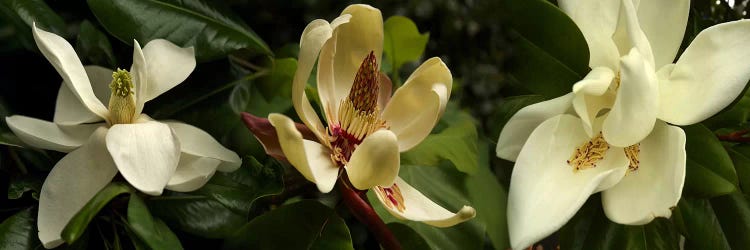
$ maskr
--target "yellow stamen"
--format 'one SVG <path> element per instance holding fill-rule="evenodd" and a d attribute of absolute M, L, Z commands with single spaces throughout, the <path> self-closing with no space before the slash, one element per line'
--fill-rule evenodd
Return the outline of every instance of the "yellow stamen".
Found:
<path fill-rule="evenodd" d="M 639 158 L 640 148 L 638 143 L 624 148 L 624 153 L 625 151 L 626 156 L 629 160 L 629 166 L 628 173 L 633 172 L 634 172 L 639 169 L 639 163 L 640 165 Z"/>
<path fill-rule="evenodd" d="M 128 71 L 118 68 L 112 75 L 113 79 L 109 86 L 111 90 L 111 94 L 108 108 L 110 112 L 110 121 L 111 125 L 118 124 L 127 124 L 133 122 L 135 114 L 135 101 L 133 89 L 134 87 L 132 80 Z"/>
<path fill-rule="evenodd" d="M 567 163 L 574 168 L 574 172 L 591 168 L 596 167 L 596 163 L 604 158 L 608 149 L 609 149 L 609 145 L 604 139 L 601 132 L 596 136 L 589 141 L 580 146 L 575 150 L 570 158 Z"/>

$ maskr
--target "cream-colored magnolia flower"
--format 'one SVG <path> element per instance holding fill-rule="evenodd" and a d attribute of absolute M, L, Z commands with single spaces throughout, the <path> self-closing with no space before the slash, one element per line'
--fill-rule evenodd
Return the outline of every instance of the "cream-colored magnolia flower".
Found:
<path fill-rule="evenodd" d="M 431 58 L 421 65 L 390 98 L 390 83 L 380 79 L 378 62 L 381 57 L 383 45 L 383 21 L 379 10 L 367 5 L 351 5 L 345 9 L 341 15 L 330 23 L 324 20 L 314 20 L 305 28 L 300 41 L 300 52 L 297 69 L 293 83 L 293 103 L 299 117 L 317 138 L 317 142 L 304 139 L 290 118 L 280 114 L 269 114 L 269 120 L 276 129 L 281 147 L 287 159 L 305 177 L 316 184 L 320 192 L 329 192 L 334 186 L 338 177 L 345 172 L 354 188 L 361 190 L 372 189 L 390 213 L 399 218 L 422 222 L 439 227 L 451 226 L 474 217 L 476 211 L 467 205 L 455 214 L 436 204 L 398 177 L 401 152 L 411 149 L 428 135 L 443 113 L 450 95 L 452 76 L 445 64 L 438 58 Z M 318 92 L 327 121 L 327 127 L 322 124 L 303 90 L 317 58 L 317 75 Z"/>
<path fill-rule="evenodd" d="M 158 39 L 150 42 L 142 49 L 136 40 L 134 44 L 133 64 L 130 71 L 120 70 L 115 71 L 97 66 L 83 66 L 72 47 L 63 37 L 33 27 L 33 33 L 37 46 L 62 77 L 64 81 L 58 94 L 53 122 L 17 115 L 6 118 L 7 124 L 21 140 L 31 146 L 69 153 L 54 166 L 45 181 L 40 194 L 37 224 L 41 241 L 46 248 L 53 248 L 63 243 L 61 232 L 70 220 L 93 196 L 110 182 L 118 172 L 135 188 L 149 195 L 160 195 L 164 188 L 183 192 L 195 190 L 204 185 L 216 171 L 234 171 L 242 164 L 237 154 L 225 148 L 207 133 L 190 125 L 174 121 L 158 122 L 141 113 L 144 104 L 185 80 L 196 65 L 193 49 L 179 47 L 165 40 Z"/>
<path fill-rule="evenodd" d="M 709 27 L 696 37 L 676 62 L 672 63 L 683 38 L 689 9 L 689 0 L 644 1 L 622 0 L 559 0 L 560 6 L 579 26 L 589 46 L 591 72 L 573 87 L 573 93 L 526 107 L 513 116 L 503 129 L 498 142 L 497 153 L 499 157 L 516 162 L 512 175 L 508 204 L 508 220 L 512 247 L 518 249 L 526 247 L 559 229 L 574 215 L 591 194 L 602 191 L 603 208 L 608 218 L 617 223 L 633 225 L 645 224 L 657 217 L 669 217 L 680 198 L 685 178 L 685 135 L 681 128 L 667 124 L 687 125 L 702 121 L 720 111 L 739 95 L 750 78 L 750 64 L 738 63 L 750 55 L 746 42 L 750 40 L 750 21 L 736 21 Z"/>

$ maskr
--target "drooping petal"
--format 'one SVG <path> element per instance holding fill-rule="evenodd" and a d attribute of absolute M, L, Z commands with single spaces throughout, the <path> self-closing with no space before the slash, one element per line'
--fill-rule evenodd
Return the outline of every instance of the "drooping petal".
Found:
<path fill-rule="evenodd" d="M 180 142 L 181 151 L 195 156 L 212 158 L 221 161 L 221 163 L 218 167 L 218 171 L 230 172 L 239 168 L 242 163 L 242 161 L 236 153 L 226 148 L 222 145 L 206 132 L 198 128 L 188 124 L 177 122 L 163 122 L 171 127 Z"/>
<path fill-rule="evenodd" d="M 333 66 L 332 71 L 334 80 L 333 83 L 335 95 L 332 100 L 336 101 L 340 101 L 348 95 L 358 70 L 363 61 L 371 51 L 374 53 L 377 63 L 382 63 L 382 56 L 384 33 L 382 16 L 380 10 L 364 4 L 355 4 L 349 6 L 342 11 L 341 15 L 351 15 L 349 22 L 341 25 L 336 29 L 337 36 L 336 36 L 334 56 L 332 59 Z"/>
<path fill-rule="evenodd" d="M 38 235 L 45 248 L 54 248 L 64 243 L 61 234 L 63 230 L 73 216 L 92 198 L 114 178 L 118 171 L 112 159 L 106 150 L 104 143 L 107 128 L 101 127 L 93 133 L 86 144 L 63 157 L 53 168 L 46 178 L 40 192 L 38 217 L 37 221 Z"/>
<path fill-rule="evenodd" d="M 83 104 L 78 99 L 72 91 L 68 88 L 68 84 L 63 82 L 59 90 L 56 101 L 55 112 L 53 120 L 56 124 L 65 125 L 77 125 L 83 123 L 92 123 L 102 121 L 103 118 L 92 112 Z M 101 103 L 108 103 L 109 100 L 110 90 L 108 86 L 112 79 L 112 70 L 99 66 L 92 65 L 88 66 L 83 66 L 91 83 L 94 94 Z"/>
<path fill-rule="evenodd" d="M 354 187 L 360 190 L 366 190 L 376 186 L 391 186 L 398 174 L 400 166 L 400 154 L 396 135 L 388 130 L 380 130 L 367 136 L 362 142 L 353 152 L 346 167 L 346 170 L 350 181 Z"/>
<path fill-rule="evenodd" d="M 690 0 L 660 0 L 658 1 L 640 1 L 637 12 L 638 17 L 642 29 L 649 41 L 654 54 L 655 66 L 657 69 L 665 65 L 673 62 L 683 39 L 690 10 Z"/>
<path fill-rule="evenodd" d="M 328 145 L 328 141 L 324 138 L 325 128 L 316 113 L 306 95 L 305 88 L 312 69 L 323 44 L 331 37 L 332 31 L 331 25 L 325 20 L 318 19 L 309 23 L 303 32 L 300 41 L 300 48 L 297 68 L 294 76 L 292 90 L 292 99 L 293 105 L 298 115 L 305 125 L 313 131 L 321 143 Z"/>
<path fill-rule="evenodd" d="M 396 177 L 394 185 L 387 188 L 378 186 L 373 188 L 377 197 L 383 204 L 387 211 L 396 217 L 402 219 L 417 221 L 437 227 L 449 227 L 468 220 L 475 217 L 476 213 L 475 208 L 468 206 L 463 206 L 460 210 L 455 213 L 451 212 L 437 204 L 411 186 L 399 177 Z"/>
<path fill-rule="evenodd" d="M 136 102 L 135 116 L 138 116 L 142 111 L 148 95 L 146 94 L 150 83 L 147 81 L 151 80 L 148 77 L 149 73 L 148 71 L 150 67 L 147 61 L 139 43 L 135 40 L 133 40 L 133 62 L 131 66 L 130 74 L 134 85 L 134 89 Z"/>
<path fill-rule="evenodd" d="M 107 109 L 97 98 L 93 90 L 85 70 L 72 46 L 63 38 L 55 34 L 39 29 L 34 25 L 33 30 L 33 35 L 37 45 L 40 50 L 61 76 L 67 86 L 84 106 L 93 113 L 106 120 L 109 113 Z"/>
<path fill-rule="evenodd" d="M 296 129 L 293 121 L 284 115 L 276 114 L 269 114 L 269 120 L 276 129 L 281 147 L 288 161 L 308 180 L 316 184 L 319 190 L 324 193 L 330 192 L 333 188 L 338 176 L 339 169 L 332 161 L 330 157 L 330 150 L 325 146 L 313 141 L 303 139 L 302 134 Z"/>
<path fill-rule="evenodd" d="M 685 177 L 686 159 L 685 144 L 686 140 L 684 131 L 678 127 L 668 125 L 663 122 L 659 121 L 652 132 L 640 145 L 640 150 L 638 154 L 639 166 L 637 170 L 629 173 L 615 186 L 603 192 L 602 199 L 604 210 L 608 218 L 616 223 L 632 225 L 642 225 L 650 222 L 657 217 L 670 218 L 671 210 L 676 206 L 681 196 Z"/>
<path fill-rule="evenodd" d="M 498 157 L 511 161 L 515 161 L 521 149 L 534 129 L 540 124 L 546 120 L 557 115 L 567 112 L 570 108 L 574 93 L 569 94 L 546 101 L 524 107 L 511 117 L 505 125 L 502 130 L 499 137 L 496 152 Z"/>
<path fill-rule="evenodd" d="M 197 190 L 206 184 L 214 174 L 221 161 L 213 158 L 197 156 L 186 153 L 182 153 L 179 159 L 179 163 L 174 174 L 172 175 L 167 184 L 166 189 L 179 192 L 189 192 Z"/>
<path fill-rule="evenodd" d="M 746 41 L 750 41 L 750 20 L 740 20 L 716 25 L 706 29 L 699 33 L 678 60 L 667 79 L 660 79 L 660 105 L 659 118 L 670 123 L 680 125 L 687 125 L 699 122 L 715 114 L 731 103 L 741 92 L 750 78 L 750 63 L 738 63 L 750 58 L 750 50 L 747 45 Z"/>
<path fill-rule="evenodd" d="M 562 10 L 575 22 L 582 32 L 589 47 L 590 55 L 589 66 L 594 67 L 604 66 L 614 69 L 617 67 L 617 61 L 619 57 L 619 52 L 612 38 L 618 23 L 618 16 L 620 5 L 620 0 L 560 0 L 558 3 Z"/>
<path fill-rule="evenodd" d="M 255 138 L 261 143 L 266 153 L 270 156 L 283 161 L 288 161 L 285 156 L 281 148 L 276 130 L 267 118 L 258 117 L 246 112 L 242 112 L 241 114 L 243 121 L 252 133 Z M 295 127 L 302 135 L 304 139 L 313 141 L 317 140 L 316 136 L 304 124 L 294 123 Z"/>
<path fill-rule="evenodd" d="M 512 173 L 508 201 L 508 221 L 511 244 L 514 249 L 525 248 L 557 230 L 569 220 L 584 203 L 590 195 L 615 185 L 624 175 L 629 162 L 621 148 L 610 147 L 602 159 L 595 163 L 595 167 L 576 171 L 567 162 L 578 147 L 590 140 L 583 128 L 580 119 L 570 115 L 564 114 L 546 120 L 534 130 L 519 155 Z"/>
<path fill-rule="evenodd" d="M 53 150 L 63 152 L 70 152 L 83 145 L 97 128 L 105 125 L 103 123 L 95 124 L 85 124 L 68 126 L 64 126 L 38 119 L 19 115 L 6 117 L 6 122 L 12 131 L 25 143 L 31 146 L 39 148 Z"/>
<path fill-rule="evenodd" d="M 398 138 L 400 151 L 404 152 L 415 146 L 429 134 L 445 110 L 449 98 L 452 85 L 452 76 L 446 65 L 438 57 L 432 57 L 415 70 L 402 87 L 396 90 L 381 116 L 387 123 Z"/>
<path fill-rule="evenodd" d="M 608 116 L 604 121 L 602 131 L 605 139 L 611 144 L 620 147 L 626 147 L 639 142 L 645 138 L 651 131 L 655 123 L 658 110 L 659 110 L 659 90 L 655 72 L 649 62 L 639 54 L 639 50 L 633 48 L 629 54 L 623 57 L 621 61 L 620 82 L 615 101 L 613 106 Z"/>
<path fill-rule="evenodd" d="M 135 188 L 149 195 L 160 195 L 177 168 L 180 155 L 180 142 L 168 125 L 150 120 L 149 122 L 130 124 L 118 124 L 111 127 L 106 137 L 106 146 L 123 177 Z"/>
<path fill-rule="evenodd" d="M 187 78 L 194 69 L 196 65 L 195 53 L 193 47 L 183 48 L 176 45 L 167 40 L 161 39 L 156 39 L 149 42 L 143 47 L 142 51 L 148 66 L 147 71 L 148 84 L 143 94 L 145 102 L 151 100 L 182 82 Z"/>

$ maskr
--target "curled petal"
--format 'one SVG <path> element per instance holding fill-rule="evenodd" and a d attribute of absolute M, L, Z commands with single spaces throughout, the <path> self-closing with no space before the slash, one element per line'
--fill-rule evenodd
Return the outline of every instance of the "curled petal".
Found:
<path fill-rule="evenodd" d="M 221 161 L 213 158 L 197 156 L 186 153 L 182 153 L 180 156 L 179 163 L 174 174 L 170 178 L 166 186 L 167 189 L 179 192 L 189 192 L 197 190 L 206 184 L 214 174 Z"/>
<path fill-rule="evenodd" d="M 454 213 L 447 210 L 434 202 L 404 181 L 401 177 L 396 177 L 395 182 L 392 186 L 386 188 L 378 186 L 373 189 L 377 197 L 383 204 L 387 211 L 396 217 L 402 219 L 417 221 L 437 227 L 449 227 L 471 219 L 475 217 L 476 213 L 475 208 L 468 206 L 464 206 L 458 211 Z"/>
<path fill-rule="evenodd" d="M 242 163 L 242 161 L 236 153 L 226 148 L 222 145 L 206 132 L 198 128 L 188 124 L 177 122 L 163 122 L 166 124 L 172 129 L 180 142 L 181 151 L 195 156 L 212 158 L 221 161 L 221 163 L 218 167 L 218 170 L 226 172 L 238 169 Z"/>
<path fill-rule="evenodd" d="M 533 131 L 520 153 L 512 172 L 508 201 L 507 214 L 511 244 L 514 249 L 524 248 L 555 232 L 567 222 L 585 202 L 590 195 L 613 186 L 624 176 L 628 165 L 628 161 L 622 148 L 610 147 L 605 151 L 602 159 L 593 162 L 596 166 L 576 171 L 568 162 L 578 148 L 591 140 L 584 130 L 580 120 L 572 115 L 563 114 L 546 120 Z"/>
<path fill-rule="evenodd" d="M 668 125 L 663 122 L 659 121 L 652 132 L 644 141 L 640 143 L 638 157 L 639 165 L 638 169 L 627 174 L 618 184 L 603 192 L 602 199 L 604 210 L 608 218 L 617 223 L 631 225 L 642 225 L 650 222 L 657 217 L 669 218 L 671 214 L 671 209 L 675 207 L 680 199 L 685 178 L 686 160 L 685 144 L 686 140 L 684 131 L 678 127 Z"/>
<path fill-rule="evenodd" d="M 267 118 L 258 117 L 248 113 L 244 112 L 241 113 L 242 119 L 245 124 L 249 129 L 257 140 L 261 143 L 266 153 L 270 156 L 283 161 L 288 161 L 283 152 L 279 143 L 278 135 L 275 129 Z M 295 127 L 302 135 L 305 140 L 316 141 L 317 139 L 314 133 L 307 128 L 304 124 L 294 123 Z"/>
<path fill-rule="evenodd" d="M 73 48 L 65 39 L 53 33 L 48 32 L 38 29 L 34 24 L 33 29 L 33 34 L 36 44 L 42 53 L 54 67 L 61 76 L 67 86 L 84 106 L 93 113 L 104 119 L 108 116 L 109 111 L 98 99 L 94 93 L 85 70 Z"/>
<path fill-rule="evenodd" d="M 52 169 L 45 180 L 40 193 L 39 202 L 39 208 L 37 221 L 38 235 L 45 248 L 55 248 L 64 242 L 61 236 L 62 231 L 75 214 L 88 203 L 88 201 L 92 198 L 114 178 L 118 171 L 112 159 L 105 148 L 104 141 L 108 129 L 101 127 L 93 133 L 86 144 L 63 157 Z"/>
<path fill-rule="evenodd" d="M 435 57 L 423 63 L 407 80 L 403 86 L 396 90 L 381 116 L 387 123 L 398 138 L 400 151 L 404 152 L 415 146 L 429 134 L 445 110 L 449 98 L 452 85 L 452 76 L 446 65 L 439 58 Z"/>
<path fill-rule="evenodd" d="M 349 179 L 354 187 L 360 190 L 366 190 L 376 186 L 391 186 L 399 172 L 400 164 L 400 154 L 397 139 L 395 134 L 388 130 L 380 130 L 364 138 L 360 145 L 356 147 L 349 160 L 346 169 Z"/>
<path fill-rule="evenodd" d="M 574 93 L 569 94 L 546 101 L 530 105 L 525 107 L 520 110 L 510 118 L 503 128 L 500 134 L 496 151 L 496 155 L 501 158 L 506 160 L 515 161 L 518 155 L 529 136 L 539 124 L 550 118 L 567 112 L 570 108 Z"/>
<path fill-rule="evenodd" d="M 196 66 L 195 53 L 193 47 L 183 48 L 178 46 L 167 40 L 161 39 L 155 39 L 146 44 L 143 48 L 143 54 L 148 66 L 147 73 L 148 84 L 143 94 L 144 101 L 149 101 L 179 84 L 187 78 Z"/>
<path fill-rule="evenodd" d="M 78 99 L 74 93 L 73 93 L 65 82 L 60 87 L 56 101 L 55 112 L 53 120 L 55 124 L 66 125 L 76 125 L 84 123 L 92 123 L 102 121 L 103 118 L 92 112 L 82 103 Z M 112 79 L 112 70 L 102 67 L 93 65 L 84 67 L 92 86 L 93 91 L 95 95 L 101 103 L 109 103 L 110 91 L 108 86 Z"/>
<path fill-rule="evenodd" d="M 63 152 L 70 152 L 84 144 L 96 129 L 105 125 L 103 123 L 95 124 L 87 124 L 68 126 L 64 126 L 38 119 L 24 116 L 15 115 L 6 118 L 6 122 L 12 131 L 25 143 L 31 146 L 39 148 L 53 150 Z"/>
<path fill-rule="evenodd" d="M 324 193 L 330 192 L 333 188 L 339 173 L 339 169 L 332 161 L 330 157 L 331 153 L 329 149 L 323 145 L 314 141 L 304 140 L 301 133 L 296 129 L 293 121 L 284 115 L 276 114 L 269 114 L 269 122 L 276 128 L 281 148 L 288 161 L 308 180 L 316 184 L 319 190 Z"/>
<path fill-rule="evenodd" d="M 123 177 L 135 188 L 149 195 L 160 195 L 177 168 L 180 155 L 180 142 L 167 124 L 152 121 L 132 124 L 118 124 L 111 127 L 106 137 L 106 146 Z"/>
<path fill-rule="evenodd" d="M 660 103 L 659 118 L 670 123 L 680 125 L 690 125 L 704 120 L 720 111 L 734 100 L 740 94 L 750 78 L 750 64 L 740 63 L 750 57 L 750 53 L 746 41 L 750 41 L 750 20 L 742 20 L 715 25 L 700 32 L 681 56 L 670 72 L 664 72 L 665 78 L 660 79 L 659 85 L 660 91 Z M 666 67 L 662 71 L 668 71 L 671 67 Z"/>

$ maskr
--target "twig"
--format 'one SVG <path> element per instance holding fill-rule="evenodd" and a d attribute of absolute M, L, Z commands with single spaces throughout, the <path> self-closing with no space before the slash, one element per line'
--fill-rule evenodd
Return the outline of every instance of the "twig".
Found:
<path fill-rule="evenodd" d="M 356 190 L 348 185 L 344 184 L 344 181 L 339 181 L 338 185 L 339 187 L 342 199 L 349 210 L 358 220 L 367 226 L 381 244 L 384 249 L 391 250 L 397 250 L 401 249 L 400 243 L 367 201 L 362 197 L 365 193 Z M 345 175 L 341 180 L 347 179 Z"/>
<path fill-rule="evenodd" d="M 745 137 L 746 134 L 750 133 L 750 130 L 739 130 L 741 131 L 737 131 L 724 135 L 719 135 L 717 136 L 719 140 L 733 142 L 750 142 L 750 137 Z"/>

